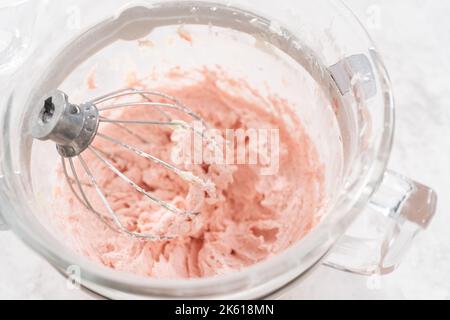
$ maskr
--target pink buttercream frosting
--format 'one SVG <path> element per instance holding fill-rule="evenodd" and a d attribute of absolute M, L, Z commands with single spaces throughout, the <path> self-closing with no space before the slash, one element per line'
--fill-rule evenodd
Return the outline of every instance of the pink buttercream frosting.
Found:
<path fill-rule="evenodd" d="M 172 95 L 201 115 L 209 125 L 224 132 L 228 129 L 279 129 L 280 142 L 279 171 L 272 175 L 261 175 L 261 165 L 239 164 L 176 164 L 180 168 L 194 173 L 214 186 L 210 191 L 183 180 L 160 165 L 156 164 L 104 139 L 97 137 L 94 144 L 118 169 L 151 194 L 180 208 L 201 212 L 197 217 L 178 216 L 152 203 L 141 193 L 134 190 L 87 150 L 83 156 L 114 210 L 128 229 L 135 232 L 178 236 L 172 240 L 155 242 L 135 239 L 109 229 L 77 200 L 64 180 L 61 168 L 55 191 L 58 207 L 53 214 L 52 222 L 58 229 L 66 244 L 79 253 L 97 262 L 114 269 L 155 278 L 193 278 L 228 274 L 266 259 L 285 249 L 302 238 L 318 223 L 324 202 L 324 170 L 314 145 L 289 103 L 279 97 L 264 98 L 243 80 L 233 79 L 220 70 L 182 71 L 178 69 L 165 76 L 172 79 L 191 77 L 194 81 L 173 87 L 162 87 L 158 90 Z M 183 134 L 168 127 L 158 126 L 127 126 L 133 133 L 111 124 L 101 124 L 101 133 L 118 139 L 169 162 L 185 142 Z M 111 119 L 164 120 L 162 112 L 154 108 L 136 106 L 107 112 L 106 116 Z M 80 163 L 74 162 L 87 194 L 94 207 L 102 214 L 107 214 L 101 201 L 82 172 Z M 133 87 L 147 89 L 146 79 L 140 80 L 133 77 Z"/>

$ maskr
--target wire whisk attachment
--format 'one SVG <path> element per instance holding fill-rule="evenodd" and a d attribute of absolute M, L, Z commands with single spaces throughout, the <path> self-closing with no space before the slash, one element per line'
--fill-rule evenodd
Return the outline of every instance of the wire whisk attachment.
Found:
<path fill-rule="evenodd" d="M 114 125 L 141 140 L 145 140 L 129 127 L 135 125 L 163 126 L 175 129 L 179 128 L 187 130 L 204 138 L 204 133 L 196 127 L 185 121 L 172 118 L 171 111 L 180 112 L 194 121 L 198 121 L 207 129 L 207 123 L 198 115 L 174 97 L 157 91 L 150 91 L 128 88 L 110 93 L 79 105 L 71 103 L 67 94 L 58 90 L 52 92 L 42 100 L 31 119 L 31 131 L 33 138 L 44 141 L 50 140 L 54 142 L 61 158 L 63 171 L 71 190 L 80 203 L 112 229 L 135 238 L 157 241 L 171 240 L 173 236 L 162 236 L 131 231 L 123 224 L 119 216 L 112 208 L 105 193 L 84 156 L 84 152 L 90 152 L 92 156 L 121 179 L 147 198 L 152 203 L 167 210 L 173 214 L 183 216 L 197 216 L 198 212 L 185 211 L 166 201 L 159 199 L 143 188 L 121 171 L 108 157 L 103 151 L 93 145 L 94 139 L 102 139 L 168 170 L 174 173 L 183 180 L 207 190 L 211 190 L 215 187 L 213 183 L 196 175 L 192 172 L 183 170 L 169 163 L 126 142 L 101 132 L 99 128 L 102 123 Z M 155 109 L 159 112 L 164 120 L 147 120 L 141 119 L 129 120 L 111 119 L 106 115 L 108 111 L 130 107 L 143 107 Z M 76 158 L 79 162 L 90 187 L 94 189 L 106 211 L 106 215 L 95 208 L 86 191 L 86 184 L 81 182 L 80 175 L 74 163 Z M 124 99 L 136 99 L 140 100 L 120 102 Z"/>

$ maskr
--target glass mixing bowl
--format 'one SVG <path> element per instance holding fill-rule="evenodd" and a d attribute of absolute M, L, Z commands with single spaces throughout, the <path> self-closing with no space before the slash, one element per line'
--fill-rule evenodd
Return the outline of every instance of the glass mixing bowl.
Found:
<path fill-rule="evenodd" d="M 322 1 L 313 4 L 309 1 L 285 0 L 279 2 L 239 0 L 231 1 L 101 1 L 78 1 L 74 4 L 50 1 L 40 24 L 34 54 L 15 72 L 4 77 L 8 79 L 1 95 L 0 176 L 0 224 L 3 229 L 12 231 L 66 276 L 72 277 L 75 269 L 83 287 L 108 298 L 255 298 L 274 297 L 284 289 L 299 282 L 316 266 L 323 263 L 336 268 L 361 274 L 385 274 L 394 270 L 417 232 L 426 228 L 435 213 L 436 194 L 428 188 L 387 170 L 394 130 L 394 106 L 389 78 L 377 51 L 363 27 L 348 9 L 339 1 Z M 122 87 L 124 78 L 129 71 L 142 72 L 149 65 L 162 71 L 169 70 L 172 66 L 195 67 L 206 65 L 220 65 L 237 77 L 244 78 L 263 93 L 265 87 L 291 101 L 311 137 L 326 168 L 325 174 L 327 206 L 320 223 L 303 239 L 285 251 L 263 262 L 233 274 L 211 278 L 186 280 L 157 280 L 118 272 L 96 264 L 70 250 L 42 220 L 48 210 L 52 210 L 52 185 L 58 157 L 53 145 L 32 141 L 29 124 L 30 113 L 41 96 L 52 89 L 61 88 L 84 101 L 100 92 L 84 90 L 86 77 L 94 68 L 98 78 L 102 79 L 101 91 L 106 92 Z M 174 40 L 173 36 L 181 27 L 198 40 L 191 43 Z M 311 101 L 310 108 L 300 107 L 303 98 Z M 149 48 L 141 46 L 149 40 L 155 45 Z M 51 25 L 44 25 L 42 21 L 51 21 Z"/>

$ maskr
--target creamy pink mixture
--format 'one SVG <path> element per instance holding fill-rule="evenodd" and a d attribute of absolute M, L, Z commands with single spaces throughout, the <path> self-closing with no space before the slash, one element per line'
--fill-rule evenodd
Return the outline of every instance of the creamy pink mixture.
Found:
<path fill-rule="evenodd" d="M 228 274 L 266 259 L 283 250 L 302 238 L 319 220 L 319 211 L 323 205 L 324 171 L 313 144 L 287 102 L 278 98 L 264 99 L 243 81 L 231 79 L 224 72 L 205 69 L 194 76 L 199 81 L 177 88 L 158 88 L 158 90 L 174 95 L 204 118 L 209 125 L 218 129 L 280 129 L 280 147 L 279 170 L 275 175 L 261 175 L 259 165 L 201 165 L 183 164 L 178 166 L 212 182 L 216 188 L 213 193 L 184 181 L 166 169 L 102 138 L 96 138 L 95 146 L 107 154 L 112 163 L 135 182 L 155 196 L 181 208 L 198 210 L 200 214 L 196 218 L 180 217 L 151 203 L 144 195 L 134 190 L 88 151 L 83 154 L 113 208 L 130 231 L 178 236 L 175 240 L 157 242 L 137 240 L 111 230 L 98 220 L 93 213 L 83 207 L 71 192 L 60 170 L 58 184 L 55 189 L 60 208 L 54 215 L 52 220 L 62 232 L 65 243 L 83 255 L 113 269 L 156 278 L 192 278 Z M 159 126 L 132 126 L 133 134 L 111 124 L 102 124 L 100 131 L 167 161 L 180 148 L 180 140 L 170 128 Z M 163 114 L 154 108 L 133 107 L 109 112 L 107 117 L 114 119 L 164 120 Z M 102 213 L 106 212 L 95 192 L 82 172 L 80 165 L 75 163 L 86 191 L 95 208 Z M 175 80 L 194 74 L 179 71 L 170 75 Z M 138 88 L 146 88 L 145 79 L 132 84 Z"/>

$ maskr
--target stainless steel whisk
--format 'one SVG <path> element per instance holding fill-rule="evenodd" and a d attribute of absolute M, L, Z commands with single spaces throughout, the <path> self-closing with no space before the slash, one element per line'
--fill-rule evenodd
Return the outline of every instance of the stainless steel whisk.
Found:
<path fill-rule="evenodd" d="M 187 122 L 173 119 L 167 111 L 172 110 L 184 113 L 195 121 L 201 122 L 203 127 L 207 127 L 204 120 L 174 97 L 160 92 L 140 90 L 130 88 L 113 92 L 82 104 L 77 105 L 69 102 L 68 95 L 58 89 L 52 92 L 42 100 L 31 119 L 31 128 L 32 136 L 36 139 L 44 141 L 50 140 L 56 143 L 57 150 L 61 157 L 63 171 L 71 190 L 82 205 L 93 213 L 112 229 L 136 238 L 159 241 L 172 239 L 173 237 L 134 232 L 127 229 L 109 203 L 106 196 L 82 154 L 88 150 L 102 163 L 119 177 L 145 196 L 153 203 L 177 215 L 194 216 L 199 213 L 181 210 L 170 203 L 157 198 L 145 190 L 120 171 L 114 164 L 109 161 L 102 151 L 93 146 L 93 141 L 97 137 L 108 141 L 170 170 L 187 182 L 196 184 L 204 188 L 211 188 L 212 184 L 188 171 L 182 170 L 166 162 L 129 144 L 99 132 L 99 124 L 108 123 L 119 127 L 135 137 L 146 141 L 125 125 L 158 125 L 189 130 L 198 135 L 204 137 L 203 131 L 199 130 Z M 167 120 L 163 121 L 129 120 L 108 119 L 100 114 L 104 111 L 138 106 L 156 108 Z M 78 159 L 90 183 L 100 198 L 109 216 L 102 214 L 94 208 L 84 189 L 74 164 L 74 158 Z M 115 103 L 119 99 L 131 97 L 141 97 L 140 101 L 133 102 Z M 168 101 L 168 103 L 154 102 L 152 98 Z"/>

